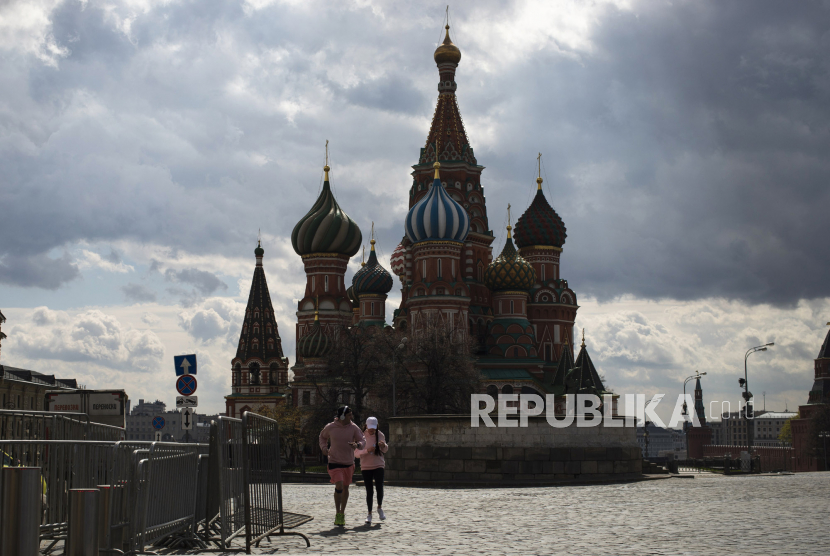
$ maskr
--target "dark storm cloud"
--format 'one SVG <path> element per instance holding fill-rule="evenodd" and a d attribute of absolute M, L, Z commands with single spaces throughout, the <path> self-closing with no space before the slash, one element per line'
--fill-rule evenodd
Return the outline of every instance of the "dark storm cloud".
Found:
<path fill-rule="evenodd" d="M 65 254 L 56 260 L 43 255 L 35 257 L 19 256 L 15 254 L 0 255 L 0 283 L 23 287 L 33 287 L 54 290 L 79 276 L 79 270 L 70 257 Z"/>
<path fill-rule="evenodd" d="M 129 283 L 121 288 L 122 291 L 128 300 L 136 302 L 153 302 L 157 300 L 157 294 L 142 284 Z"/>
<path fill-rule="evenodd" d="M 188 284 L 194 286 L 202 295 L 208 295 L 219 289 L 227 290 L 228 286 L 213 274 L 209 272 L 191 268 L 178 271 L 171 269 L 166 270 L 164 274 L 166 280 L 173 282 Z"/>
<path fill-rule="evenodd" d="M 325 139 L 331 139 L 333 177 L 339 203 L 367 233 L 371 221 L 377 221 L 381 249 L 390 254 L 401 237 L 411 168 L 425 139 L 436 96 L 437 73 L 432 58 L 443 6 L 391 2 L 376 10 L 348 5 L 271 6 L 257 11 L 244 4 L 207 0 L 198 4 L 173 2 L 132 13 L 130 6 L 64 2 L 52 13 L 50 34 L 65 54 L 54 54 L 54 65 L 14 49 L 0 61 L 0 131 L 1 281 L 53 288 L 77 275 L 70 261 L 45 263 L 44 252 L 80 241 L 135 240 L 193 253 L 247 254 L 257 229 L 284 237 L 317 197 Z M 597 8 L 588 19 L 586 45 L 559 35 L 558 15 L 523 3 L 478 3 L 457 7 L 454 29 L 464 56 L 457 75 L 459 102 L 472 146 L 482 166 L 496 251 L 502 249 L 504 208 L 528 203 L 534 191 L 534 153 L 543 151 L 547 193 L 569 228 L 562 273 L 576 290 L 606 299 L 631 292 L 641 297 L 690 299 L 718 296 L 755 302 L 792 303 L 799 299 L 830 295 L 830 255 L 824 209 L 830 201 L 830 34 L 826 3 L 729 2 L 635 3 L 631 9 Z M 170 276 L 206 295 L 220 287 L 214 274 L 210 278 Z M 491 33 L 500 26 L 514 29 L 510 45 Z M 544 33 L 525 32 L 528 9 Z M 47 277 L 29 281 L 24 270 L 39 265 Z M 300 260 L 286 272 L 302 273 Z"/>

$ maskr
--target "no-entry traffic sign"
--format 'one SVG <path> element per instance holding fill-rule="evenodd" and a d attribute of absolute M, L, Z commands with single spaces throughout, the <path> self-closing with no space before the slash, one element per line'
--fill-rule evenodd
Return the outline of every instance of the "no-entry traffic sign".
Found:
<path fill-rule="evenodd" d="M 189 396 L 195 393 L 197 388 L 197 381 L 195 375 L 182 375 L 177 378 L 176 384 L 176 388 L 179 393 L 184 396 Z"/>

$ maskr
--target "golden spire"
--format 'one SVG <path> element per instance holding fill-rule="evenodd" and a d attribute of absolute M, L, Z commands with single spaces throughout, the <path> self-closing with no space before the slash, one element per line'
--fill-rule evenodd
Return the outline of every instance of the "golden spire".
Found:
<path fill-rule="evenodd" d="M 512 235 L 511 214 L 511 206 L 509 203 L 507 208 L 508 214 L 507 236 L 508 239 L 512 239 Z"/>
<path fill-rule="evenodd" d="M 324 181 L 329 181 L 329 174 L 330 168 L 328 162 L 328 148 L 329 140 L 326 140 L 325 151 L 325 164 L 324 168 L 325 176 Z"/>
<path fill-rule="evenodd" d="M 585 332 L 583 327 L 582 332 L 582 340 L 581 347 L 583 348 L 586 346 L 585 341 Z"/>
<path fill-rule="evenodd" d="M 375 251 L 375 244 L 376 242 L 374 238 L 374 222 L 372 222 L 371 229 L 371 238 L 370 242 L 371 246 L 371 251 Z"/>
<path fill-rule="evenodd" d="M 314 318 L 315 322 L 318 321 L 319 315 L 319 296 L 315 296 L 315 307 Z"/>
<path fill-rule="evenodd" d="M 434 179 L 440 179 L 440 174 L 439 170 L 441 166 L 440 164 L 441 163 L 436 161 L 433 165 L 434 171 L 435 169 L 434 175 Z"/>
<path fill-rule="evenodd" d="M 537 157 L 538 172 L 537 183 L 537 190 L 541 190 L 543 181 L 541 177 L 541 153 L 539 153 Z"/>
<path fill-rule="evenodd" d="M 362 248 L 362 260 L 361 265 L 362 267 L 366 265 L 365 260 L 365 245 L 363 245 Z"/>
<path fill-rule="evenodd" d="M 257 247 L 261 247 L 261 229 L 262 228 L 258 229 L 258 242 Z"/>

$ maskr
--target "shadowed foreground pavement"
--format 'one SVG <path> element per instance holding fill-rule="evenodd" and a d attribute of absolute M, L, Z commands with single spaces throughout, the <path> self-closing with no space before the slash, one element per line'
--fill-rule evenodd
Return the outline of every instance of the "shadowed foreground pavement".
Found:
<path fill-rule="evenodd" d="M 698 475 L 693 479 L 674 479 L 615 485 L 506 489 L 457 490 L 387 487 L 384 505 L 388 520 L 365 527 L 365 489 L 352 486 L 345 529 L 333 526 L 332 485 L 284 485 L 285 510 L 314 515 L 314 520 L 297 528 L 311 539 L 311 549 L 298 537 L 278 537 L 256 550 L 255 554 L 416 554 L 420 555 L 539 554 L 685 554 L 689 555 L 710 554 L 829 554 L 830 472 L 783 476 L 724 477 L 717 475 Z"/>

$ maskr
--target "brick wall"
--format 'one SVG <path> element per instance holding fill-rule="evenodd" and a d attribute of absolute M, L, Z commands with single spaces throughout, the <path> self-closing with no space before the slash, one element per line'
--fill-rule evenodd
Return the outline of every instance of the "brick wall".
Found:
<path fill-rule="evenodd" d="M 782 470 L 791 471 L 801 471 L 798 466 L 795 460 L 795 451 L 790 447 L 782 447 L 756 446 L 751 449 L 754 456 L 759 456 L 761 461 L 761 472 L 769 472 Z M 727 454 L 733 459 L 739 459 L 741 451 L 746 451 L 746 446 L 716 445 L 703 446 L 703 457 L 721 457 Z"/>

